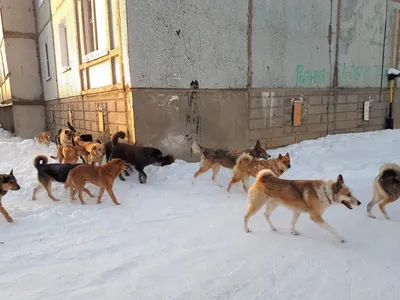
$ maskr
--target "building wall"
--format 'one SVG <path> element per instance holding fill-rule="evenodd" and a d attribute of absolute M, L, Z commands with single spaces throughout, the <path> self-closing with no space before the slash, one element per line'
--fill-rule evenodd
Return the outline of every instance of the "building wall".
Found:
<path fill-rule="evenodd" d="M 207 146 L 240 148 L 251 145 L 258 139 L 267 147 L 276 147 L 331 134 L 383 129 L 388 112 L 388 93 L 386 72 L 391 63 L 395 10 L 400 4 L 389 0 L 387 25 L 385 33 L 386 5 L 379 0 L 333 0 L 327 4 L 316 0 L 282 1 L 257 0 L 203 3 L 186 0 L 182 2 L 170 1 L 151 1 L 151 11 L 148 2 L 126 1 L 130 66 L 136 140 L 140 144 L 149 144 L 175 153 L 179 157 L 191 160 L 190 141 L 197 139 Z M 293 126 L 292 114 L 294 100 L 301 100 L 302 104 L 301 126 Z M 196 99 L 190 99 L 190 83 L 197 79 L 200 87 L 196 92 Z M 364 120 L 364 101 L 371 101 L 370 120 Z"/>
<path fill-rule="evenodd" d="M 9 128 L 13 129 L 15 133 L 24 138 L 32 138 L 39 132 L 45 130 L 45 123 L 42 86 L 39 67 L 39 57 L 35 15 L 35 1 L 15 0 L 1 0 L 0 3 L 2 11 L 4 46 L 2 50 L 5 54 L 6 62 L 9 74 L 8 82 L 1 87 L 2 93 L 6 90 L 6 99 L 2 96 L 4 100 L 8 100 L 7 105 L 0 107 L 0 122 L 7 123 Z"/>
<path fill-rule="evenodd" d="M 109 92 L 99 93 L 89 95 L 72 97 L 46 102 L 46 118 L 47 128 L 55 133 L 69 121 L 69 113 L 71 110 L 72 116 L 72 125 L 79 131 L 93 134 L 95 139 L 99 138 L 103 140 L 108 140 L 110 135 L 120 130 L 127 131 L 126 95 L 124 91 Z M 102 112 L 104 123 L 104 131 L 99 131 L 99 116 L 98 112 Z"/>
<path fill-rule="evenodd" d="M 57 99 L 58 97 L 57 75 L 57 71 L 55 59 L 53 32 L 52 23 L 50 20 L 45 26 L 40 33 L 38 38 L 40 55 L 40 60 L 42 79 L 43 93 L 45 101 Z M 47 66 L 45 48 L 46 42 L 48 46 L 49 63 L 51 76 L 47 78 Z"/>
<path fill-rule="evenodd" d="M 82 90 L 81 86 L 79 66 L 80 64 L 79 49 L 77 37 L 78 33 L 76 29 L 77 27 L 75 13 L 75 1 L 63 1 L 61 6 L 58 1 L 51 1 L 52 22 L 54 41 L 55 64 L 57 75 L 57 81 L 58 97 L 61 98 L 71 97 L 80 95 Z M 63 69 L 61 62 L 60 37 L 59 30 L 59 23 L 65 23 L 67 30 L 67 40 L 69 61 L 70 69 Z"/>
<path fill-rule="evenodd" d="M 159 1 L 151 1 L 151 10 L 148 1 L 133 0 L 126 2 L 131 76 L 132 86 L 140 88 L 189 88 L 191 80 L 198 80 L 200 88 L 245 88 L 247 84 L 247 31 L 248 25 L 247 18 L 248 6 L 247 1 L 239 0 L 208 0 L 198 1 L 194 0 L 178 1 L 171 0 Z"/>
<path fill-rule="evenodd" d="M 253 33 L 252 37 L 253 87 L 258 88 L 321 88 L 335 86 L 352 88 L 379 87 L 381 83 L 382 67 L 383 43 L 386 7 L 378 0 L 365 1 L 359 0 L 337 0 L 331 1 L 331 5 L 317 0 L 301 0 L 293 2 L 253 0 Z M 390 62 L 393 36 L 394 8 L 399 5 L 390 2 L 388 18 L 384 68 L 386 70 Z M 382 82 L 387 87 L 387 79 Z"/>
<path fill-rule="evenodd" d="M 57 99 L 46 101 L 46 120 L 47 128 L 55 132 L 66 125 L 67 121 L 71 122 L 76 129 L 82 132 L 91 133 L 96 138 L 108 140 L 110 136 L 121 129 L 132 136 L 132 126 L 128 128 L 130 117 L 127 113 L 128 108 L 127 93 L 124 88 L 124 72 L 121 66 L 122 57 L 128 57 L 126 53 L 121 54 L 119 50 L 123 48 L 127 51 L 127 39 L 124 44 L 120 46 L 119 30 L 123 25 L 117 22 L 124 19 L 126 28 L 126 18 L 123 19 L 123 13 L 119 9 L 117 0 L 95 1 L 97 42 L 98 46 L 97 50 L 90 52 L 86 47 L 87 33 L 82 22 L 84 18 L 83 12 L 84 0 L 79 1 L 51 1 L 51 8 L 52 16 L 51 21 L 53 29 L 56 76 L 58 95 Z M 62 57 L 60 28 L 59 24 L 65 24 L 67 29 L 69 68 L 62 67 Z M 103 122 L 105 128 L 100 128 Z"/>

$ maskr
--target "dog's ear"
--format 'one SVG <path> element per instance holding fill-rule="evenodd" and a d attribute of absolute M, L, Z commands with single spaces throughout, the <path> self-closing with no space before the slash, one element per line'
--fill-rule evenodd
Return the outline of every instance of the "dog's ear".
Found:
<path fill-rule="evenodd" d="M 333 187 L 334 192 L 338 192 L 342 187 L 344 182 L 343 177 L 340 173 L 337 178 L 337 180 L 335 184 L 334 185 L 334 189 Z"/>
<path fill-rule="evenodd" d="M 99 138 L 98 140 L 97 138 L 96 142 L 100 144 L 102 143 Z"/>
<path fill-rule="evenodd" d="M 254 148 L 256 149 L 260 149 L 261 147 L 261 145 L 258 139 L 256 142 L 256 144 Z"/>
<path fill-rule="evenodd" d="M 278 159 L 282 159 L 284 157 L 280 154 L 282 153 L 279 153 L 278 158 Z"/>
<path fill-rule="evenodd" d="M 13 176 L 13 168 L 9 174 L 11 176 Z"/>
<path fill-rule="evenodd" d="M 289 152 L 287 152 L 285 156 L 289 158 L 290 158 Z"/>

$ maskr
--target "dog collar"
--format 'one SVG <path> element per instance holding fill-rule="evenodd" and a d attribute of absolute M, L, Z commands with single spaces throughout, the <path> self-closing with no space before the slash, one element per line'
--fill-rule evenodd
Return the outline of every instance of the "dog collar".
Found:
<path fill-rule="evenodd" d="M 332 203 L 332 202 L 328 195 L 326 187 L 324 187 L 324 189 L 325 195 L 328 200 L 331 205 Z"/>

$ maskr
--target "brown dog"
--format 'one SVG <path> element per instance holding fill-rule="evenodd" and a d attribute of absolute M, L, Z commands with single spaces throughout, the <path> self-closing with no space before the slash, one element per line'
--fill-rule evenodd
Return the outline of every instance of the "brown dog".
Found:
<path fill-rule="evenodd" d="M 105 148 L 104 144 L 96 142 L 80 142 L 79 145 L 80 145 L 86 150 L 87 154 L 84 155 L 85 163 L 90 164 L 94 162 L 95 164 L 100 166 L 102 163 L 105 152 Z"/>
<path fill-rule="evenodd" d="M 374 183 L 374 194 L 373 198 L 369 203 L 367 207 L 367 212 L 369 217 L 375 219 L 376 217 L 370 212 L 375 204 L 380 203 L 379 207 L 382 213 L 386 219 L 390 219 L 386 211 L 385 206 L 390 203 L 397 201 L 400 196 L 400 166 L 396 164 L 390 163 L 392 164 L 384 164 L 380 169 L 379 175 L 375 178 Z"/>
<path fill-rule="evenodd" d="M 344 183 L 343 177 L 340 173 L 336 181 L 308 180 L 285 180 L 276 177 L 272 170 L 262 170 L 257 175 L 255 184 L 250 187 L 248 194 L 248 209 L 244 217 L 244 228 L 245 232 L 250 232 L 248 225 L 249 219 L 253 215 L 265 204 L 267 209 L 264 214 L 270 226 L 271 230 L 277 231 L 270 219 L 270 215 L 279 205 L 283 205 L 293 211 L 293 215 L 291 223 L 291 233 L 294 235 L 299 235 L 295 228 L 296 224 L 301 213 L 308 213 L 312 221 L 316 223 L 339 239 L 342 244 L 347 241 L 337 233 L 321 216 L 327 208 L 334 204 L 342 204 L 350 209 L 361 204 L 352 194 L 350 190 Z"/>
<path fill-rule="evenodd" d="M 113 190 L 113 185 L 117 176 L 124 170 L 128 168 L 127 164 L 123 160 L 119 159 L 112 159 L 111 161 L 102 166 L 88 165 L 80 165 L 76 167 L 70 171 L 67 179 L 65 184 L 65 188 L 70 188 L 70 192 L 71 200 L 75 200 L 76 191 L 78 192 L 78 196 L 82 204 L 86 204 L 83 200 L 82 193 L 86 183 L 89 182 L 95 185 L 100 187 L 99 193 L 97 199 L 98 204 L 102 203 L 101 199 L 105 189 L 106 190 L 116 205 L 120 205 L 115 196 Z"/>
<path fill-rule="evenodd" d="M 194 178 L 196 178 L 201 174 L 206 172 L 211 168 L 213 172 L 212 180 L 215 181 L 221 166 L 231 169 L 234 167 L 239 156 L 243 153 L 248 153 L 255 158 L 259 158 L 268 159 L 270 156 L 257 140 L 256 144 L 253 148 L 249 148 L 238 151 L 231 151 L 220 149 L 206 148 L 199 145 L 196 141 L 192 143 L 192 149 L 194 153 L 202 153 L 200 161 L 200 167 L 198 171 L 194 174 Z"/>
<path fill-rule="evenodd" d="M 46 131 L 38 134 L 35 138 L 36 141 L 41 144 L 50 145 L 52 132 L 50 131 Z"/>
<path fill-rule="evenodd" d="M 266 160 L 259 160 L 255 159 L 250 155 L 244 152 L 238 159 L 236 164 L 233 169 L 233 174 L 227 190 L 229 192 L 233 184 L 242 181 L 244 190 L 247 192 L 249 188 L 248 186 L 249 178 L 250 176 L 255 177 L 257 176 L 258 172 L 264 169 L 268 169 L 272 170 L 276 177 L 280 177 L 285 171 L 291 167 L 290 162 L 290 156 L 288 152 L 284 157 L 280 153 L 277 158 Z"/>
<path fill-rule="evenodd" d="M 5 196 L 9 190 L 18 190 L 21 188 L 18 184 L 16 179 L 13 174 L 13 170 L 11 170 L 10 174 L 0 174 L 0 211 L 6 220 L 10 223 L 14 221 L 9 215 L 5 208 L 3 206 L 1 201 L 4 195 Z"/>
<path fill-rule="evenodd" d="M 51 156 L 50 157 L 59 161 L 60 164 L 64 162 L 64 163 L 68 163 L 75 164 L 78 162 L 80 156 L 84 156 L 89 154 L 85 149 L 83 146 L 77 145 L 73 146 L 61 145 L 57 150 L 57 157 Z"/>

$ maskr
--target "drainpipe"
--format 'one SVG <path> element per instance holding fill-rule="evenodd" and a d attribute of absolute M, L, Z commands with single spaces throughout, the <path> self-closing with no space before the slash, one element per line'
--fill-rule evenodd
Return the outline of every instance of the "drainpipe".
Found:
<path fill-rule="evenodd" d="M 389 129 L 393 129 L 394 126 L 393 121 L 393 117 L 392 113 L 393 111 L 392 107 L 394 92 L 394 79 L 400 76 L 400 72 L 394 68 L 396 67 L 397 53 L 398 34 L 399 20 L 400 9 L 399 7 L 396 11 L 395 19 L 394 32 L 392 55 L 391 67 L 388 71 L 388 77 L 390 90 L 389 111 L 389 116 L 387 120 L 386 121 L 386 128 Z"/>

